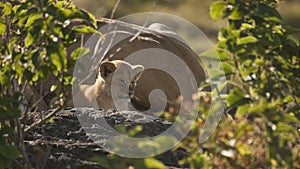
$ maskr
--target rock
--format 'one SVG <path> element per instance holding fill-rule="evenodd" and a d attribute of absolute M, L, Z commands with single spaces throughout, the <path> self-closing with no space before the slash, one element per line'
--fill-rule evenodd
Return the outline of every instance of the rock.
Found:
<path fill-rule="evenodd" d="M 77 109 L 63 110 L 53 117 L 53 122 L 48 122 L 37 128 L 25 134 L 25 141 L 28 154 L 32 167 L 37 168 L 43 166 L 47 169 L 58 168 L 68 168 L 75 169 L 79 168 L 96 169 L 105 168 L 96 162 L 91 162 L 91 158 L 96 157 L 106 157 L 108 152 L 89 138 L 90 131 L 100 129 L 101 125 L 104 121 L 112 127 L 117 129 L 120 125 L 129 130 L 138 125 L 142 126 L 143 130 L 137 135 L 150 137 L 157 135 L 166 130 L 170 127 L 171 123 L 167 121 L 137 112 L 129 111 L 101 110 L 97 110 L 89 108 L 75 108 Z M 182 150 L 176 150 L 175 152 L 168 151 L 156 157 L 158 159 L 171 168 L 179 167 L 177 161 L 187 156 L 186 152 Z M 104 143 L 107 136 L 112 136 L 113 133 L 105 133 L 103 129 L 99 134 L 99 138 L 103 139 L 101 143 Z M 41 113 L 31 118 L 37 118 Z"/>

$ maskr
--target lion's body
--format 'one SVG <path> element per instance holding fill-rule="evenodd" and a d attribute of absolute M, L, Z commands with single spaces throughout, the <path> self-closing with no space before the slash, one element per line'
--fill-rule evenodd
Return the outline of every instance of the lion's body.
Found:
<path fill-rule="evenodd" d="M 136 62 L 133 60 L 127 60 L 127 56 L 144 49 L 150 49 L 154 48 L 172 52 L 172 53 L 180 58 L 188 67 L 193 74 L 197 85 L 204 81 L 206 76 L 205 72 L 199 63 L 197 56 L 187 45 L 180 41 L 174 38 L 162 35 L 160 37 L 154 36 L 150 34 L 141 34 L 139 38 L 137 38 L 128 45 L 129 38 L 123 40 L 113 47 L 106 55 L 104 59 L 112 61 L 116 59 L 119 60 L 125 60 L 132 64 L 141 64 Z M 131 100 L 133 105 L 139 110 L 146 110 L 151 107 L 149 99 L 149 94 L 155 89 L 160 89 L 165 94 L 167 101 L 160 98 L 153 98 L 151 104 L 158 105 L 162 102 L 167 102 L 165 110 L 170 111 L 178 110 L 180 107 L 180 99 L 181 93 L 177 83 L 169 74 L 161 70 L 153 69 L 146 69 L 141 76 L 137 83 L 135 90 L 135 97 Z M 160 62 L 160 60 L 149 55 L 146 62 Z M 177 75 L 179 78 L 188 80 L 190 79 L 186 79 L 186 72 L 178 72 Z M 120 52 L 114 52 L 119 48 L 121 48 Z M 176 68 L 177 65 L 172 65 Z"/>

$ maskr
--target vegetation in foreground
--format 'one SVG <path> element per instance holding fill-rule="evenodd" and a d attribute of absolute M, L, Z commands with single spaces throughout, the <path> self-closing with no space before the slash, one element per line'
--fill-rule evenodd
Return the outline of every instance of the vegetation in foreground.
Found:
<path fill-rule="evenodd" d="M 227 106 L 226 111 L 218 128 L 207 142 L 198 145 L 198 134 L 204 132 L 202 128 L 208 112 L 210 103 L 209 97 L 202 98 L 200 112 L 196 125 L 186 138 L 177 148 L 183 148 L 191 155 L 180 161 L 180 165 L 187 165 L 194 168 L 300 168 L 299 124 L 300 114 L 300 90 L 298 85 L 300 81 L 300 72 L 299 41 L 292 40 L 291 35 L 300 31 L 284 24 L 280 15 L 277 10 L 277 0 L 254 1 L 248 0 L 227 0 L 214 2 L 210 9 L 210 14 L 213 19 L 223 18 L 227 20 L 227 26 L 220 30 L 216 51 L 221 58 L 228 82 L 219 86 L 220 91 L 225 84 L 228 90 L 228 95 L 222 96 Z M 28 86 L 33 89 L 40 88 L 40 84 L 50 76 L 55 77 L 56 81 L 50 88 L 39 94 L 43 97 L 50 93 L 56 93 L 52 106 L 58 108 L 64 105 L 65 92 L 69 89 L 72 83 L 72 77 L 68 74 L 68 70 L 77 58 L 79 49 L 68 58 L 66 48 L 76 41 L 76 33 L 95 33 L 94 28 L 84 25 L 71 26 L 67 24 L 74 19 L 78 19 L 88 22 L 92 25 L 96 22 L 93 16 L 86 12 L 77 8 L 69 1 L 58 1 L 47 0 L 43 1 L 0 1 L 1 16 L 0 21 L 0 39 L 1 63 L 0 80 L 1 87 L 0 94 L 0 168 L 10 167 L 12 161 L 19 157 L 23 158 L 23 168 L 31 168 L 24 146 L 24 134 L 29 130 L 25 119 L 30 112 L 35 110 L 37 103 L 25 102 L 24 89 Z M 154 158 L 141 159 L 137 160 L 121 158 L 113 155 L 104 158 L 106 163 L 100 160 L 104 166 L 111 168 L 111 164 L 124 168 L 129 168 L 128 164 L 136 168 L 164 168 L 163 164 Z M 208 59 L 215 59 L 209 52 L 202 56 Z"/>

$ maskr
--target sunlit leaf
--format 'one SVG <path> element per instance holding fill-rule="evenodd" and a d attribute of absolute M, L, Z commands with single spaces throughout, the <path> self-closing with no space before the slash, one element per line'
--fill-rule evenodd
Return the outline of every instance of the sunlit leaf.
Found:
<path fill-rule="evenodd" d="M 49 123 L 53 123 L 54 121 L 53 117 L 52 116 L 49 120 Z"/>
<path fill-rule="evenodd" d="M 237 149 L 240 154 L 244 156 L 247 155 L 251 154 L 251 149 L 249 148 L 250 147 L 246 145 L 248 144 L 244 144 L 237 146 Z"/>
<path fill-rule="evenodd" d="M 227 100 L 228 107 L 229 106 L 233 106 L 233 105 L 237 106 L 238 105 L 242 105 L 249 102 L 249 98 L 244 97 L 246 96 L 245 92 L 240 89 L 236 88 L 228 95 Z"/>
<path fill-rule="evenodd" d="M 35 40 L 34 36 L 29 32 L 28 32 L 26 37 L 25 40 L 25 47 L 27 47 L 27 48 L 33 44 Z"/>
<path fill-rule="evenodd" d="M 252 24 L 246 23 L 242 23 L 241 28 L 242 29 L 252 29 L 256 27 Z"/>
<path fill-rule="evenodd" d="M 137 163 L 136 161 L 135 167 L 138 168 L 156 169 L 166 169 L 167 167 L 161 162 L 155 159 L 151 158 L 145 158 L 147 159 L 140 160 L 139 159 Z"/>
<path fill-rule="evenodd" d="M 216 20 L 221 17 L 223 17 L 223 12 L 224 14 L 225 7 L 227 4 L 226 2 L 222 2 L 218 1 L 216 2 L 215 2 L 211 5 L 210 10 L 210 15 L 212 19 Z"/>
<path fill-rule="evenodd" d="M 33 14 L 29 16 L 25 25 L 26 29 L 28 27 L 34 26 L 32 24 L 38 19 L 42 17 L 41 14 Z"/>
<path fill-rule="evenodd" d="M 88 12 L 82 9 L 80 9 L 82 15 L 82 19 L 84 19 L 92 22 L 93 26 L 96 27 L 97 22 L 95 16 Z"/>
<path fill-rule="evenodd" d="M 4 34 L 6 30 L 6 26 L 5 23 L 2 23 L 0 18 L 0 35 L 3 35 Z"/>
<path fill-rule="evenodd" d="M 260 3 L 257 10 L 256 14 L 261 17 L 262 17 L 266 20 L 275 21 L 275 22 L 279 22 L 283 19 L 282 18 L 280 14 L 275 8 L 265 4 L 261 3 Z"/>
<path fill-rule="evenodd" d="M 102 38 L 104 39 L 104 38 L 103 34 L 93 28 L 89 26 L 83 25 L 75 27 L 74 26 L 73 30 L 79 33 L 93 33 L 98 35 Z"/>
<path fill-rule="evenodd" d="M 10 3 L 9 4 L 8 2 L 4 4 L 4 6 L 2 15 L 5 16 L 10 15 L 12 11 L 12 7 Z"/>
<path fill-rule="evenodd" d="M 54 92 L 57 88 L 57 85 L 52 85 L 50 89 L 50 92 Z"/>
<path fill-rule="evenodd" d="M 281 122 L 277 124 L 276 129 L 277 132 L 288 133 L 290 133 L 294 136 L 298 138 L 299 138 L 299 136 L 298 129 L 294 127 L 293 126 L 286 123 Z"/>
<path fill-rule="evenodd" d="M 231 14 L 230 14 L 229 18 L 233 20 L 238 20 L 242 19 L 242 14 L 240 13 L 238 8 L 235 8 Z"/>
<path fill-rule="evenodd" d="M 234 73 L 234 66 L 232 64 L 228 63 L 223 63 L 222 65 L 225 73 L 226 75 Z"/>
<path fill-rule="evenodd" d="M 245 37 L 237 39 L 237 43 L 238 45 L 242 45 L 252 43 L 254 43 L 258 41 L 257 38 L 256 38 L 253 36 L 249 36 Z"/>
<path fill-rule="evenodd" d="M 80 58 L 85 56 L 86 55 L 90 52 L 89 48 L 78 48 L 74 50 L 71 54 L 72 59 L 76 60 Z"/>
<path fill-rule="evenodd" d="M 66 65 L 67 64 L 66 51 L 63 45 L 61 44 L 56 44 L 55 46 L 55 43 L 51 43 L 51 44 L 47 49 L 47 53 L 51 60 L 51 63 L 56 66 L 57 71 L 65 71 Z"/>

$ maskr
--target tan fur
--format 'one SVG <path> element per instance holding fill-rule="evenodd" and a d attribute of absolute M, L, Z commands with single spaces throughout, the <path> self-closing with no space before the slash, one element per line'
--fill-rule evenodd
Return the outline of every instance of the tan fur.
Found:
<path fill-rule="evenodd" d="M 99 108 L 110 109 L 115 109 L 116 105 L 113 103 L 120 101 L 121 107 L 125 108 L 129 106 L 128 105 L 130 96 L 129 88 L 128 90 L 129 85 L 134 83 L 139 77 L 138 73 L 142 71 L 144 67 L 137 65 L 131 65 L 126 62 L 119 60 L 110 61 L 104 62 L 100 65 L 97 77 L 93 85 L 80 85 L 80 89 L 83 94 L 88 102 L 88 106 L 96 102 Z M 111 88 L 117 93 L 116 97 L 117 101 L 114 101 L 112 97 Z M 113 84 L 112 82 L 113 76 L 117 77 L 116 78 Z M 116 71 L 119 68 L 123 71 Z M 118 72 L 117 76 L 113 73 Z M 122 84 L 125 82 L 127 84 Z M 137 76 L 133 75 L 137 74 Z"/>

